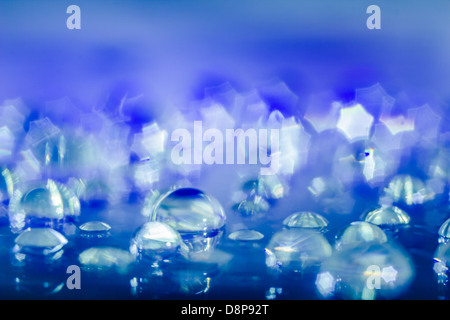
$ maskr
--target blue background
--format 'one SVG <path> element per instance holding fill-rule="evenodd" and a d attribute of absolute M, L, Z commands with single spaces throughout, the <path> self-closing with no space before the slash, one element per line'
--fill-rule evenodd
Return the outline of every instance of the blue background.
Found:
<path fill-rule="evenodd" d="M 378 82 L 392 95 L 404 90 L 419 105 L 426 102 L 442 106 L 448 101 L 448 88 L 450 76 L 448 15 L 450 4 L 446 1 L 376 1 L 382 12 L 382 30 L 367 30 L 366 25 L 366 9 L 374 1 L 322 1 L 285 0 L 275 1 L 262 0 L 136 1 L 24 1 L 1 0 L 0 8 L 0 99 L 21 96 L 25 101 L 36 103 L 67 96 L 77 101 L 78 106 L 87 108 L 100 102 L 105 94 L 121 91 L 144 93 L 150 105 L 165 102 L 183 103 L 202 96 L 204 88 L 228 81 L 235 87 L 242 90 L 253 88 L 270 79 L 281 78 L 302 100 L 315 91 L 331 90 L 341 98 L 351 99 L 355 88 L 366 87 Z M 71 3 L 81 7 L 82 30 L 67 30 L 66 25 L 66 9 Z"/>
<path fill-rule="evenodd" d="M 450 2 L 442 0 L 428 1 L 341 1 L 269 0 L 124 1 L 38 1 L 0 0 L 0 100 L 19 97 L 38 112 L 44 108 L 45 102 L 67 96 L 80 109 L 86 111 L 103 104 L 113 105 L 126 93 L 133 95 L 144 94 L 144 100 L 135 109 L 137 121 L 147 122 L 167 103 L 182 105 L 203 97 L 205 88 L 228 82 L 239 91 L 249 91 L 275 79 L 283 80 L 299 98 L 298 105 L 305 105 L 311 95 L 317 92 L 329 91 L 339 100 L 348 101 L 353 99 L 355 89 L 379 83 L 393 96 L 405 92 L 415 107 L 428 102 L 443 118 L 442 125 L 447 125 L 450 81 L 450 30 L 448 23 Z M 432 260 L 427 257 L 422 260 L 426 276 L 419 279 L 406 298 L 436 298 L 435 288 L 428 286 L 432 275 Z M 223 291 L 212 292 L 212 298 L 244 298 L 248 295 L 261 299 L 267 286 L 262 282 L 255 287 L 255 293 L 241 291 L 237 297 L 232 283 L 226 279 Z M 125 221 L 126 216 L 120 216 L 111 224 L 119 231 L 118 238 L 128 243 L 129 233 L 144 221 L 137 213 L 141 220 Z M 66 9 L 71 3 L 81 7 L 81 30 L 67 30 L 66 25 Z M 381 7 L 381 30 L 368 30 L 366 26 L 366 8 L 374 3 Z M 358 197 L 353 216 L 336 218 L 335 230 L 358 218 L 368 199 Z M 78 297 L 123 297 L 113 289 L 106 293 L 94 282 L 92 291 L 83 291 Z M 295 210 L 302 199 L 294 193 L 277 213 Z M 314 279 L 307 279 L 304 289 L 290 296 L 294 298 L 311 298 Z M 429 234 L 425 245 L 413 238 L 412 247 L 424 245 L 431 253 L 438 243 Z M 263 277 L 266 265 L 261 264 L 253 271 Z M 228 188 L 221 185 L 211 192 L 221 200 L 220 191 Z M 246 251 L 237 250 L 236 256 L 245 259 Z M 213 185 L 214 181 L 202 181 L 204 186 Z M 127 280 L 115 286 L 129 286 Z M 74 293 L 65 291 L 66 297 L 72 298 Z M 271 107 L 281 107 L 273 100 Z M 263 250 L 257 258 L 263 260 Z"/>

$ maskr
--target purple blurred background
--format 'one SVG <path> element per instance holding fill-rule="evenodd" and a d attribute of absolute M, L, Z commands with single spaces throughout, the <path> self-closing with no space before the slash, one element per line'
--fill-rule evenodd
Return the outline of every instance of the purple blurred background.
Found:
<path fill-rule="evenodd" d="M 203 96 L 205 87 L 220 85 L 227 81 L 240 92 L 263 86 L 265 82 L 280 79 L 305 102 L 315 92 L 330 91 L 342 100 L 352 99 L 355 88 L 366 87 L 378 82 L 393 96 L 404 90 L 417 106 L 426 103 L 445 106 L 449 98 L 448 91 L 450 75 L 450 47 L 447 40 L 450 34 L 447 24 L 450 3 L 445 1 L 377 1 L 382 13 L 382 30 L 367 30 L 366 25 L 366 9 L 374 1 L 301 1 L 297 0 L 195 1 L 166 0 L 162 1 L 42 1 L 1 0 L 0 8 L 0 99 L 21 97 L 32 106 L 40 108 L 44 102 L 67 96 L 81 109 L 89 109 L 112 101 L 126 92 L 131 96 L 141 94 L 145 97 L 144 109 L 153 110 L 166 103 L 183 104 Z M 66 29 L 67 8 L 71 3 L 81 7 L 82 30 Z"/>

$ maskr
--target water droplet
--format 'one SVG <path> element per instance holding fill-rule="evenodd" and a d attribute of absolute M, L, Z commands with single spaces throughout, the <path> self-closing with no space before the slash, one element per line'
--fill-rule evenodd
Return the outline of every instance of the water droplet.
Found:
<path fill-rule="evenodd" d="M 110 235 L 111 226 L 108 224 L 104 222 L 100 221 L 90 221 L 83 224 L 79 227 L 79 235 L 84 238 L 92 239 L 93 238 L 97 238 L 97 239 L 109 237 Z"/>
<path fill-rule="evenodd" d="M 337 250 L 341 250 L 361 245 L 365 243 L 371 242 L 376 243 L 383 243 L 387 242 L 387 237 L 383 230 L 374 224 L 362 221 L 353 222 L 343 230 L 341 234 L 338 238 L 336 242 L 335 247 Z"/>
<path fill-rule="evenodd" d="M 335 251 L 332 256 L 323 263 L 316 280 L 316 286 L 320 294 L 325 297 L 336 297 L 344 299 L 359 299 L 372 300 L 380 297 L 387 298 L 394 298 L 403 292 L 409 285 L 414 275 L 414 271 L 411 259 L 402 248 L 392 243 L 374 244 L 372 243 L 344 250 Z"/>
<path fill-rule="evenodd" d="M 222 207 L 216 199 L 195 188 L 183 188 L 170 192 L 159 200 L 152 215 L 151 220 L 154 221 L 164 222 L 179 232 L 186 246 L 188 255 L 198 253 L 207 253 L 214 249 L 220 240 L 226 220 L 226 217 Z"/>
<path fill-rule="evenodd" d="M 271 268 L 288 268 L 296 271 L 319 265 L 324 259 L 331 255 L 332 249 L 326 238 L 322 234 L 312 230 L 297 228 L 291 228 L 289 229 L 284 229 L 274 234 L 265 250 L 266 254 L 266 265 Z"/>
<path fill-rule="evenodd" d="M 79 227 L 80 230 L 86 232 L 106 232 L 110 230 L 111 228 L 109 224 L 99 221 L 90 221 L 83 224 Z"/>
<path fill-rule="evenodd" d="M 29 228 L 21 233 L 15 240 L 16 245 L 12 251 L 16 252 L 47 255 L 59 251 L 62 247 L 68 243 L 67 239 L 63 235 L 56 231 L 50 228 Z"/>
<path fill-rule="evenodd" d="M 159 222 L 148 222 L 143 225 L 135 232 L 134 237 L 131 242 L 130 251 L 133 254 L 137 256 L 163 259 L 169 257 L 177 252 L 181 244 L 181 237 L 179 233 L 167 224 Z"/>
<path fill-rule="evenodd" d="M 239 230 L 232 233 L 227 237 L 232 240 L 243 241 L 257 241 L 263 239 L 264 235 L 257 231 L 253 230 Z"/>
<path fill-rule="evenodd" d="M 110 247 L 93 247 L 83 251 L 78 258 L 79 262 L 88 270 L 95 270 L 99 271 L 108 270 L 115 270 L 121 273 L 125 273 L 129 266 L 134 260 L 133 256 L 127 251 L 118 248 Z"/>
<path fill-rule="evenodd" d="M 80 203 L 78 197 L 63 185 L 50 179 L 43 183 L 39 183 L 26 189 L 25 191 L 17 189 L 10 201 L 9 208 L 9 216 L 11 225 L 13 232 L 17 232 L 28 226 L 53 227 L 60 223 L 66 218 L 72 218 L 79 215 L 80 211 Z"/>
<path fill-rule="evenodd" d="M 197 189 L 191 188 L 181 188 L 170 193 L 160 200 L 153 213 L 152 220 L 166 223 L 181 233 L 211 232 L 222 228 L 225 224 L 226 217 L 221 205 L 212 197 Z"/>
<path fill-rule="evenodd" d="M 390 206 L 386 207 L 382 207 L 372 211 L 367 214 L 364 221 L 372 223 L 381 227 L 386 227 L 390 228 L 408 224 L 410 222 L 410 218 L 408 214 L 403 210 L 395 206 Z"/>
<path fill-rule="evenodd" d="M 287 217 L 283 222 L 284 225 L 291 228 L 312 228 L 317 229 L 324 228 L 328 225 L 328 221 L 321 215 L 313 212 L 304 211 L 304 212 L 295 213 Z"/>

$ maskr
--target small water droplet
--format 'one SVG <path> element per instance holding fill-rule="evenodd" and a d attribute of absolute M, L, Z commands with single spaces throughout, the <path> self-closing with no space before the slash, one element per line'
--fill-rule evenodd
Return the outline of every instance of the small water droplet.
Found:
<path fill-rule="evenodd" d="M 79 229 L 85 232 L 106 232 L 110 230 L 112 228 L 108 224 L 101 221 L 90 221 L 83 224 L 79 227 Z"/>
<path fill-rule="evenodd" d="M 328 225 L 328 221 L 324 217 L 317 213 L 304 211 L 305 212 L 301 212 L 295 213 L 287 217 L 283 222 L 284 225 L 291 228 L 308 228 L 317 229 L 324 228 Z"/>
<path fill-rule="evenodd" d="M 260 240 L 264 238 L 264 235 L 257 231 L 253 230 L 239 230 L 232 233 L 227 237 L 232 240 L 243 241 L 256 241 Z"/>

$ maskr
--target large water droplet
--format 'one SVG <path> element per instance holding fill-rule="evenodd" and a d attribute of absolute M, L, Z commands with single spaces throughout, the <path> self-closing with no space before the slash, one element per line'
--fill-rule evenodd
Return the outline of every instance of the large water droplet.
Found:
<path fill-rule="evenodd" d="M 308 212 L 304 211 L 306 212 L 301 212 L 295 213 L 287 217 L 283 222 L 284 225 L 291 228 L 304 228 L 319 229 L 324 228 L 328 225 L 328 221 L 324 217 L 319 214 L 312 212 Z"/>
<path fill-rule="evenodd" d="M 164 222 L 179 232 L 184 242 L 187 246 L 188 254 L 195 253 L 209 252 L 217 245 L 223 232 L 222 230 L 225 224 L 226 217 L 222 207 L 216 199 L 195 188 L 182 188 L 171 192 L 160 199 L 156 205 L 151 218 L 152 221 Z"/>
<path fill-rule="evenodd" d="M 220 204 L 212 197 L 197 189 L 191 188 L 181 188 L 170 193 L 160 200 L 153 213 L 152 220 L 166 223 L 178 231 L 182 234 L 187 233 L 208 232 L 217 230 L 223 227 L 226 219 L 225 214 Z"/>
<path fill-rule="evenodd" d="M 21 233 L 15 240 L 16 245 L 13 251 L 18 252 L 24 253 L 39 254 L 47 255 L 59 251 L 62 247 L 68 243 L 67 239 L 63 235 L 56 231 L 50 228 L 29 228 Z"/>
<path fill-rule="evenodd" d="M 130 251 L 134 255 L 142 257 L 158 258 L 163 259 L 169 257 L 177 252 L 181 244 L 181 237 L 179 233 L 167 224 L 159 222 L 147 222 L 136 231 L 134 237 L 131 242 Z"/>
<path fill-rule="evenodd" d="M 17 232 L 28 226 L 41 226 L 52 227 L 61 222 L 66 218 L 72 218 L 79 215 L 80 211 L 80 203 L 78 197 L 63 185 L 50 179 L 43 183 L 39 183 L 24 190 L 17 189 L 11 199 L 9 206 L 9 215 L 12 231 Z"/>
<path fill-rule="evenodd" d="M 265 250 L 266 254 L 266 265 L 271 268 L 288 268 L 294 270 L 303 270 L 310 267 L 319 265 L 324 259 L 331 255 L 332 249 L 330 245 L 324 236 L 318 232 L 306 229 L 294 228 L 282 230 L 274 234 Z"/>

